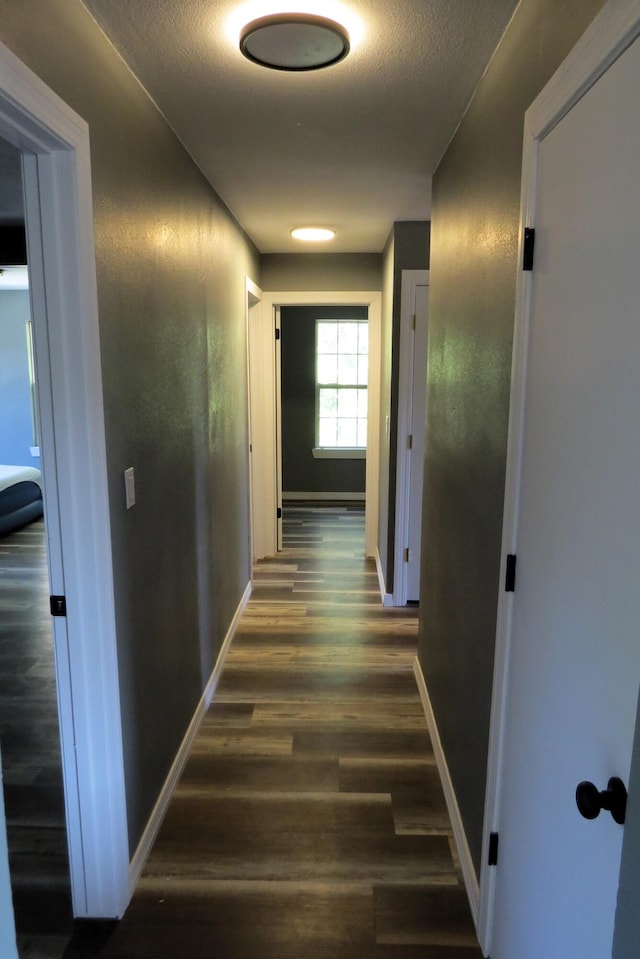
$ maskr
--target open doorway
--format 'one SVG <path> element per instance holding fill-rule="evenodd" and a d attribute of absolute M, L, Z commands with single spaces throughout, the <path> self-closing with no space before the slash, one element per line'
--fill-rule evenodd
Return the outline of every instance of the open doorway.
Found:
<path fill-rule="evenodd" d="M 291 305 L 280 308 L 280 400 L 283 520 L 300 503 L 321 507 L 349 506 L 364 514 L 366 482 L 368 338 L 368 308 L 356 305 Z"/>
<path fill-rule="evenodd" d="M 40 453 L 40 424 L 27 267 L 20 151 L 0 138 L 0 603 L 3 612 L 0 621 L 0 723 L 4 800 L 13 902 L 19 955 L 28 955 L 70 934 L 72 921 L 72 909 L 53 633 L 49 605 L 50 588 L 42 491 L 42 463 Z"/>
<path fill-rule="evenodd" d="M 0 135 L 20 151 L 22 171 L 40 421 L 46 532 L 57 687 L 71 894 L 75 917 L 121 917 L 130 895 L 129 863 L 117 665 L 103 405 L 98 324 L 88 126 L 9 51 L 0 45 Z M 0 953 L 15 955 L 14 931 L 5 922 L 0 929 Z M 0 915 L 11 915 L 11 899 L 4 872 L 0 869 Z M 0 829 L 5 834 L 4 814 Z"/>
<path fill-rule="evenodd" d="M 369 364 L 366 474 L 365 489 L 365 554 L 371 557 L 375 555 L 378 532 L 378 508 L 379 460 L 381 295 L 379 291 L 354 292 L 350 291 L 317 292 L 271 292 L 263 294 L 260 324 L 261 364 L 265 374 L 261 383 L 263 402 L 261 413 L 262 432 L 264 439 L 263 460 L 261 464 L 262 485 L 259 506 L 265 518 L 264 556 L 277 553 L 277 521 L 282 505 L 278 482 L 279 463 L 277 438 L 279 376 L 276 360 L 276 331 L 282 307 L 303 305 L 348 306 L 364 307 L 367 311 L 369 339 Z"/>

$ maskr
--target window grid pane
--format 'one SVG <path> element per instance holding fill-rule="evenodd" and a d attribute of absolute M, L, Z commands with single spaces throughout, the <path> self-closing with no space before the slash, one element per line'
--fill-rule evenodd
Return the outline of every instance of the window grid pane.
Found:
<path fill-rule="evenodd" d="M 367 415 L 368 337 L 368 324 L 364 321 L 317 321 L 317 349 L 316 375 L 317 381 L 317 445 L 321 447 L 366 448 Z"/>

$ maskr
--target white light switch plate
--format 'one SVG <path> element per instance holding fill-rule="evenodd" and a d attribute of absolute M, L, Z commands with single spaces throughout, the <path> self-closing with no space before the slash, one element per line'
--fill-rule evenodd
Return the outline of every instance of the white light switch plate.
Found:
<path fill-rule="evenodd" d="M 134 468 L 132 467 L 124 470 L 126 503 L 126 508 L 129 509 L 133 507 L 135 503 L 135 487 Z"/>

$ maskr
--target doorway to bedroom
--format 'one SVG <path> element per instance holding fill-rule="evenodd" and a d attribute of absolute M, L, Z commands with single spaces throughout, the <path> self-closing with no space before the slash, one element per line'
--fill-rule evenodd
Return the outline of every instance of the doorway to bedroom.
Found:
<path fill-rule="evenodd" d="M 0 139 L 0 609 L 0 734 L 4 794 L 13 900 L 20 955 L 31 955 L 68 937 L 72 913 L 52 622 L 49 607 L 50 587 L 41 477 L 40 434 L 26 250 L 20 150 Z"/>
<path fill-rule="evenodd" d="M 293 305 L 280 307 L 280 396 L 282 501 L 283 515 L 299 501 L 315 503 L 350 503 L 364 512 L 366 493 L 367 416 L 368 408 L 368 307 L 361 305 Z"/>

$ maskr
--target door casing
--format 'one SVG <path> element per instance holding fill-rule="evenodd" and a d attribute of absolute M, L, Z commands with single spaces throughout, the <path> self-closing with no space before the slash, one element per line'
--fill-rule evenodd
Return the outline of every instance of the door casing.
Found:
<path fill-rule="evenodd" d="M 66 596 L 67 616 L 54 618 L 54 641 L 73 908 L 77 917 L 121 917 L 130 898 L 129 861 L 116 639 L 93 226 L 89 132 L 87 124 L 6 48 L 0 43 L 0 135 L 22 151 L 25 206 L 38 394 L 42 431 L 43 474 L 51 592 Z"/>
<path fill-rule="evenodd" d="M 398 408 L 395 527 L 393 591 L 393 606 L 404 606 L 407 602 L 407 563 L 404 557 L 404 552 L 409 543 L 410 508 L 416 491 L 411 489 L 411 459 L 414 447 L 419 451 L 425 448 L 414 440 L 412 449 L 408 449 L 406 437 L 412 432 L 412 423 L 414 419 L 414 398 L 413 394 L 414 364 L 417 361 L 424 366 L 424 375 L 426 381 L 427 359 L 425 349 L 424 355 L 416 356 L 415 351 L 416 338 L 413 317 L 415 312 L 416 290 L 418 286 L 429 286 L 429 270 L 403 270 L 401 281 L 401 309 Z M 426 420 L 426 402 L 422 411 L 422 421 L 423 433 Z M 415 556 L 412 561 L 419 564 L 420 558 Z M 423 341 L 426 347 L 426 334 Z"/>
<path fill-rule="evenodd" d="M 360 305 L 368 307 L 369 333 L 368 425 L 367 440 L 366 481 L 365 554 L 371 558 L 375 555 L 378 532 L 380 383 L 381 343 L 381 293 L 377 291 L 346 291 L 288 292 L 263 292 L 262 331 L 263 362 L 266 373 L 263 380 L 264 396 L 262 426 L 265 441 L 262 483 L 262 509 L 266 517 L 272 517 L 266 524 L 265 546 L 268 551 L 265 555 L 275 555 L 278 547 L 277 518 L 278 461 L 276 440 L 278 412 L 277 398 L 280 387 L 276 361 L 275 318 L 277 308 L 284 306 L 307 305 Z"/>
<path fill-rule="evenodd" d="M 247 404 L 249 449 L 249 505 L 251 521 L 250 526 L 250 552 L 251 562 L 264 557 L 264 517 L 257 507 L 262 498 L 260 489 L 262 476 L 260 466 L 262 459 L 262 435 L 259 427 L 263 402 L 262 397 L 262 379 L 263 373 L 259 339 L 261 331 L 262 290 L 247 276 L 245 281 L 246 293 L 246 342 L 247 382 L 248 400 Z"/>

